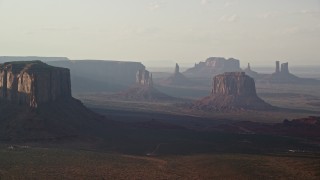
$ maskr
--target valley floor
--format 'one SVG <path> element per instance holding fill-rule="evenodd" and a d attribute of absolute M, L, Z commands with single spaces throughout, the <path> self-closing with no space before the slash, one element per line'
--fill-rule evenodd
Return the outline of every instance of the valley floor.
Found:
<path fill-rule="evenodd" d="M 138 156 L 80 150 L 47 148 L 15 147 L 14 148 L 2 146 L 0 150 L 0 179 L 307 179 L 311 180 L 320 178 L 320 155 L 310 154 L 297 154 L 293 152 L 282 154 L 257 155 L 243 154 L 230 154 L 224 153 L 189 155 L 179 156 L 173 155 L 156 157 Z"/>

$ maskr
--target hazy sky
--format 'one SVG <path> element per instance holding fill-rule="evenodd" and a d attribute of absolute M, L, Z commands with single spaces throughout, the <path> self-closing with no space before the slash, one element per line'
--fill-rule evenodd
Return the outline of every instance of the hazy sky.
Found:
<path fill-rule="evenodd" d="M 292 65 L 300 65 L 304 63 L 311 65 L 320 65 L 320 0 L 0 0 L 0 55 L 66 56 L 72 59 L 104 59 L 141 61 L 147 65 L 173 66 L 175 61 L 185 65 L 190 65 L 212 56 L 233 57 L 241 60 L 242 67 L 249 61 L 253 66 L 266 65 L 273 65 L 275 60 L 289 61 Z"/>

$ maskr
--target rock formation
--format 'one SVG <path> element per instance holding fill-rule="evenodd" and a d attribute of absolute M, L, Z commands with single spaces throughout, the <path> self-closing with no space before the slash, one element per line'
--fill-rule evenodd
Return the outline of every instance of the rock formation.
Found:
<path fill-rule="evenodd" d="M 136 83 L 136 77 L 131 75 L 136 73 L 139 69 L 144 69 L 145 67 L 142 63 L 138 62 L 112 61 L 106 60 L 73 60 L 69 61 L 51 61 L 47 63 L 53 66 L 62 67 L 70 69 L 71 74 L 72 86 L 72 92 L 78 93 L 89 92 L 117 92 L 126 89 L 132 85 Z"/>
<path fill-rule="evenodd" d="M 198 109 L 207 110 L 223 111 L 228 110 L 238 110 L 245 109 L 260 110 L 264 110 L 273 109 L 273 107 L 265 102 L 257 96 L 256 91 L 255 84 L 254 80 L 243 72 L 231 72 L 218 75 L 213 78 L 213 88 L 210 96 L 206 97 L 203 99 L 194 103 L 193 107 Z"/>
<path fill-rule="evenodd" d="M 175 75 L 180 73 L 180 68 L 177 62 L 176 65 L 174 73 Z"/>
<path fill-rule="evenodd" d="M 280 74 L 284 76 L 285 75 L 286 75 L 290 74 L 289 69 L 288 65 L 289 66 L 288 62 L 284 63 L 283 62 L 280 66 L 280 61 L 276 61 L 276 68 L 274 73 L 272 74 Z M 280 68 L 281 66 L 281 70 Z"/>
<path fill-rule="evenodd" d="M 320 83 L 320 81 L 315 79 L 309 78 L 301 78 L 296 76 L 289 71 L 289 64 L 288 62 L 280 64 L 280 61 L 276 61 L 276 65 L 275 72 L 271 74 L 260 74 L 258 78 L 255 78 L 255 80 L 259 83 L 265 83 L 284 84 L 306 84 L 319 85 Z"/>
<path fill-rule="evenodd" d="M 175 70 L 173 74 L 169 77 L 160 83 L 164 85 L 181 86 L 194 86 L 198 84 L 190 80 L 185 76 L 181 73 L 180 74 L 180 69 L 178 64 L 176 62 Z"/>
<path fill-rule="evenodd" d="M 155 89 L 152 78 L 152 74 L 150 72 L 143 68 L 136 73 L 136 84 L 133 86 L 124 91 L 114 95 L 110 98 L 115 99 L 120 99 L 138 101 L 167 101 L 176 100 L 176 98 L 167 95 Z"/>
<path fill-rule="evenodd" d="M 266 75 L 259 80 L 259 82 L 276 83 L 300 83 L 302 79 L 290 73 L 289 70 L 288 63 L 282 63 L 280 66 L 280 61 L 276 61 L 276 69 L 274 73 L 270 75 Z"/>
<path fill-rule="evenodd" d="M 275 73 L 280 73 L 280 61 L 276 61 L 276 68 Z"/>
<path fill-rule="evenodd" d="M 236 59 L 231 58 L 227 59 L 220 57 L 210 57 L 205 62 L 201 62 L 198 64 L 194 64 L 196 65 L 192 68 L 188 69 L 185 73 L 191 76 L 202 77 L 212 77 L 212 75 L 215 75 L 220 74 L 226 72 L 236 72 L 241 71 L 240 65 L 240 61 Z"/>
<path fill-rule="evenodd" d="M 69 69 L 53 67 L 39 61 L 32 61 L 30 62 L 19 62 L 5 63 L 0 65 L 0 98 L 17 104 L 27 105 L 34 108 L 43 103 L 52 102 L 60 98 L 71 98 L 71 92 L 70 73 Z"/>
<path fill-rule="evenodd" d="M 140 69 L 136 74 L 136 82 L 138 85 L 145 86 L 153 86 L 152 74 L 148 71 L 144 69 Z"/>
<path fill-rule="evenodd" d="M 237 96 L 255 96 L 256 94 L 255 84 L 253 79 L 245 75 L 245 73 L 241 72 L 237 72 L 235 73 L 225 73 L 222 75 L 215 76 L 213 80 L 213 87 L 211 95 L 213 96 L 217 95 L 226 96 L 232 95 Z"/>
<path fill-rule="evenodd" d="M 87 136 L 99 128 L 104 118 L 90 111 L 78 100 L 74 99 L 71 95 L 70 73 L 69 69 L 50 66 L 40 61 L 29 61 L 25 62 L 12 62 L 0 64 L 0 140 L 41 140 L 71 137 Z"/>
<path fill-rule="evenodd" d="M 289 71 L 289 67 L 287 66 L 289 66 L 288 62 L 280 64 L 280 61 L 276 61 L 276 68 L 274 73 L 272 74 L 279 74 L 286 75 L 290 74 Z"/>
<path fill-rule="evenodd" d="M 286 63 L 281 64 L 281 73 L 285 74 L 289 74 L 288 62 Z"/>
<path fill-rule="evenodd" d="M 251 69 L 250 64 L 249 62 L 247 68 L 242 72 L 244 72 L 249 76 L 255 79 L 256 78 L 260 75 L 259 74 Z"/>

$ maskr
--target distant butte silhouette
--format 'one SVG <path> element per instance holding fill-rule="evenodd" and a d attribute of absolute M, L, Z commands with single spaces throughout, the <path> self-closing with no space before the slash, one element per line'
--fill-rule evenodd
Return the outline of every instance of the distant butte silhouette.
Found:
<path fill-rule="evenodd" d="M 136 83 L 132 86 L 126 90 L 112 96 L 112 98 L 128 100 L 139 101 L 168 101 L 177 100 L 177 98 L 172 97 L 161 92 L 156 89 L 153 82 L 152 75 L 149 71 L 144 68 L 137 71 L 136 76 Z"/>
<path fill-rule="evenodd" d="M 173 74 L 169 77 L 163 81 L 160 83 L 164 85 L 181 86 L 196 86 L 197 84 L 197 83 L 190 80 L 184 75 L 180 72 L 180 68 L 178 64 L 176 62 L 175 70 Z"/>

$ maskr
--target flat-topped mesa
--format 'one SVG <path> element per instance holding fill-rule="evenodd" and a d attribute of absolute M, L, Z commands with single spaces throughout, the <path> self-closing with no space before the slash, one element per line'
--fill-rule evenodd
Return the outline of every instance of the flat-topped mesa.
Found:
<path fill-rule="evenodd" d="M 228 71 L 235 71 L 240 69 L 240 61 L 236 59 L 232 58 L 227 59 L 219 57 L 211 57 L 207 59 L 206 62 L 205 61 L 207 67 L 210 67 L 218 69 L 222 69 Z"/>
<path fill-rule="evenodd" d="M 219 75 L 215 76 L 213 79 L 213 83 L 212 96 L 215 95 L 224 95 L 243 96 L 257 96 L 256 91 L 255 84 L 254 80 L 245 74 L 245 72 L 226 72 L 226 73 Z"/>
<path fill-rule="evenodd" d="M 226 59 L 222 57 L 210 57 L 204 62 L 200 62 L 193 67 L 185 71 L 185 73 L 191 75 L 189 76 L 202 77 L 210 77 L 213 75 L 222 74 L 220 73 L 229 72 L 236 72 L 241 71 L 240 65 L 240 61 L 236 59 L 232 58 Z"/>
<path fill-rule="evenodd" d="M 152 75 L 148 70 L 144 69 L 140 69 L 136 74 L 136 83 L 141 86 L 148 86 L 152 87 L 153 85 Z"/>
<path fill-rule="evenodd" d="M 70 73 L 69 69 L 50 66 L 40 61 L 25 61 L 23 62 L 8 62 L 0 65 L 0 99 L 9 101 L 15 104 L 24 105 L 34 108 L 36 108 L 43 103 L 52 102 L 58 99 L 63 98 L 71 98 L 71 92 Z"/>
<path fill-rule="evenodd" d="M 246 75 L 245 72 L 226 72 L 226 73 L 218 75 L 213 78 L 213 88 L 210 96 L 206 97 L 201 100 L 195 102 L 192 107 L 197 109 L 213 111 L 251 110 L 270 110 L 275 108 L 265 102 L 257 96 L 254 79 Z"/>

